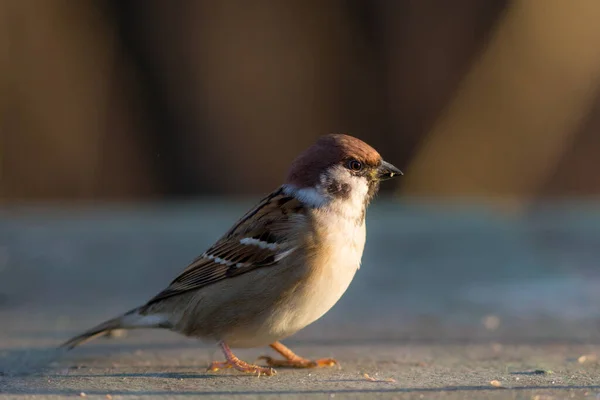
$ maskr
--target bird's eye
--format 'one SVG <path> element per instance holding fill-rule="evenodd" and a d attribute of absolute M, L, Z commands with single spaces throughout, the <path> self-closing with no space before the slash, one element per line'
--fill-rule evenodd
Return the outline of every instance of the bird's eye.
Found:
<path fill-rule="evenodd" d="M 347 162 L 347 168 L 353 171 L 358 171 L 362 170 L 363 166 L 363 165 L 360 161 L 353 159 L 352 159 Z"/>

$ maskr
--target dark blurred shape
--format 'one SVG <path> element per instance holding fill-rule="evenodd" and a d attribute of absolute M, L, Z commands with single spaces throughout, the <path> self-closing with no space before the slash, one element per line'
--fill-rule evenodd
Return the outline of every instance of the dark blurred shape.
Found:
<path fill-rule="evenodd" d="M 537 369 L 536 370 L 528 371 L 520 371 L 510 372 L 511 375 L 543 375 L 548 373 L 548 371 Z"/>
<path fill-rule="evenodd" d="M 289 0 L 225 1 L 93 0 L 74 2 L 66 0 L 5 0 L 0 3 L 0 198 L 5 202 L 37 200 L 142 200 L 216 194 L 263 193 L 280 184 L 292 159 L 322 133 L 343 132 L 365 139 L 406 172 L 404 194 L 422 196 L 474 196 L 530 199 L 540 195 L 587 195 L 600 193 L 600 182 L 593 173 L 600 165 L 596 152 L 599 108 L 595 106 L 600 59 L 596 46 L 600 38 L 600 6 L 594 0 L 571 3 L 555 0 L 542 3 L 526 1 L 360 0 Z"/>
<path fill-rule="evenodd" d="M 100 13 L 99 3 L 56 0 L 45 2 L 8 0 L 1 3 L 0 13 L 4 19 L 1 36 L 7 39 L 6 59 L 0 68 L 7 81 L 2 110 L 0 151 L 1 151 L 2 197 L 9 200 L 50 199 L 56 198 L 79 199 L 133 197 L 144 197 L 156 191 L 153 178 L 148 172 L 147 150 L 138 136 L 142 132 L 144 118 L 140 111 L 134 76 L 128 63 L 119 53 L 119 42 L 111 22 Z"/>
<path fill-rule="evenodd" d="M 536 196 L 552 176 L 555 169 L 571 145 L 595 102 L 600 74 L 600 53 L 596 45 L 600 40 L 600 26 L 596 22 L 600 15 L 600 3 L 588 1 L 566 3 L 560 0 L 552 0 L 544 2 L 544 12 L 540 12 L 539 4 L 526 0 L 514 1 L 503 16 L 482 55 L 472 66 L 456 94 L 427 137 L 421 150 L 411 164 L 411 171 L 407 174 L 405 193 L 420 196 L 460 196 L 501 197 L 518 203 Z M 588 194 L 595 185 L 586 185 Z M 594 157 L 596 166 L 599 158 Z"/>

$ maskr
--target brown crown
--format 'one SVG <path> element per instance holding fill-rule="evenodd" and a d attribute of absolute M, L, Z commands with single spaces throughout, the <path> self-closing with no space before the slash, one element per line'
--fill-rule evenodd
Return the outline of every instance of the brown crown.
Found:
<path fill-rule="evenodd" d="M 287 178 L 286 183 L 292 184 L 298 187 L 305 187 L 312 186 L 318 182 L 320 174 L 326 169 L 331 166 L 352 158 L 357 160 L 368 166 L 378 166 L 381 161 L 381 157 L 377 151 L 364 142 L 354 137 L 342 134 L 331 134 L 320 137 L 315 144 L 310 147 L 298 156 L 292 164 Z"/>

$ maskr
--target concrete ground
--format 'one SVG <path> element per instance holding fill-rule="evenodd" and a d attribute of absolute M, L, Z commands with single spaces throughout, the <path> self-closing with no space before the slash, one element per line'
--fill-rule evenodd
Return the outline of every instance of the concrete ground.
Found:
<path fill-rule="evenodd" d="M 222 202 L 135 208 L 130 207 L 63 210 L 45 208 L 4 210 L 0 217 L 0 399 L 63 399 L 70 398 L 121 399 L 265 397 L 314 398 L 364 398 L 525 399 L 600 398 L 600 308 L 600 210 L 586 205 L 545 207 L 518 219 L 494 214 L 482 208 L 442 209 L 379 201 L 368 216 L 368 239 L 363 265 L 345 296 L 323 319 L 284 342 L 304 357 L 336 357 L 341 368 L 310 370 L 279 370 L 275 377 L 244 376 L 232 371 L 204 372 L 210 360 L 222 358 L 216 347 L 163 331 L 134 331 L 121 338 L 101 338 L 67 354 L 56 350 L 57 345 L 78 332 L 145 301 L 165 285 L 239 216 L 250 203 Z M 241 358 L 251 362 L 268 349 L 251 349 L 235 352 Z"/>

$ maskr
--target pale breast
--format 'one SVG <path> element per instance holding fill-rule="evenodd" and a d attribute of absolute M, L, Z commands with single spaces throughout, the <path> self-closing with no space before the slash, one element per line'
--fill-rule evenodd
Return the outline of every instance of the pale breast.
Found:
<path fill-rule="evenodd" d="M 319 238 L 319 253 L 315 258 L 311 273 L 303 286 L 292 299 L 293 303 L 283 311 L 286 315 L 279 319 L 283 323 L 279 326 L 286 331 L 286 336 L 294 333 L 315 321 L 321 317 L 334 306 L 348 288 L 360 264 L 365 243 L 366 233 L 364 222 L 358 224 L 335 215 L 317 216 L 317 218 L 327 218 L 327 221 L 319 225 L 327 228 L 318 232 Z"/>
<path fill-rule="evenodd" d="M 361 225 L 349 224 L 342 224 L 336 225 L 339 229 L 333 229 L 329 231 L 327 242 L 329 243 L 326 250 L 328 254 L 322 265 L 316 267 L 321 271 L 315 275 L 313 282 L 315 285 L 314 304 L 315 302 L 314 313 L 310 316 L 314 318 L 311 322 L 319 318 L 329 310 L 338 301 L 348 288 L 356 272 L 359 268 L 365 243 L 365 226 L 363 222 Z"/>
<path fill-rule="evenodd" d="M 172 322 L 185 335 L 224 340 L 233 347 L 251 347 L 262 346 L 292 335 L 321 317 L 334 306 L 347 289 L 360 265 L 366 234 L 364 220 L 356 218 L 349 218 L 348 213 L 332 212 L 326 209 L 313 209 L 310 215 L 306 233 L 307 242 L 302 244 L 306 249 L 305 256 L 294 255 L 284 258 L 280 265 L 256 269 L 241 276 L 218 282 L 204 289 L 195 296 L 187 310 L 195 318 Z"/>

